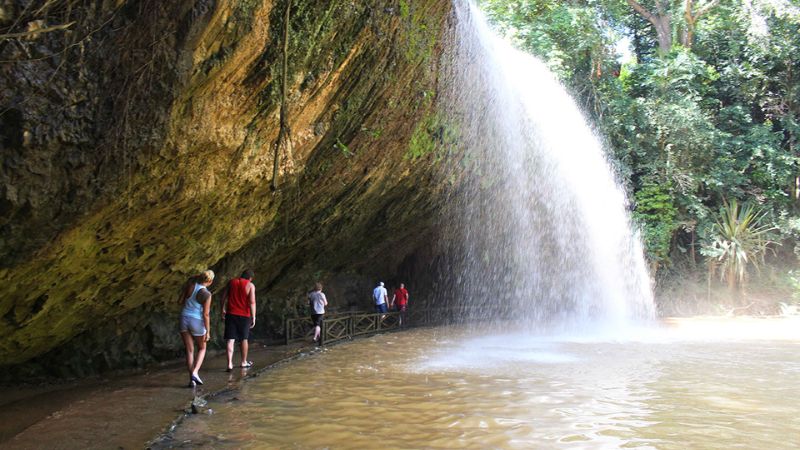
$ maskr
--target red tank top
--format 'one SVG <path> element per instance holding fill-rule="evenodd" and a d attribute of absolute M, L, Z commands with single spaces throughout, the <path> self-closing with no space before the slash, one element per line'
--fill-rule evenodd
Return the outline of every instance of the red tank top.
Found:
<path fill-rule="evenodd" d="M 250 282 L 249 280 L 242 278 L 231 279 L 229 284 L 227 298 L 227 314 L 235 315 L 239 316 L 250 317 L 250 312 L 249 301 L 247 293 L 247 287 Z"/>
<path fill-rule="evenodd" d="M 408 301 L 408 293 L 407 289 L 403 288 L 398 288 L 395 292 L 395 296 L 397 297 L 397 301 L 398 305 L 406 305 Z"/>

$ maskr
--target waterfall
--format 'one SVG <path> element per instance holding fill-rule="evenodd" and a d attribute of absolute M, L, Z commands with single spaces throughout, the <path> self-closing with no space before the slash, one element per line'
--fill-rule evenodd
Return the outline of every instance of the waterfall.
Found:
<path fill-rule="evenodd" d="M 500 319 L 512 319 L 524 326 L 572 330 L 590 327 L 618 327 L 654 318 L 652 292 L 640 241 L 632 231 L 625 193 L 618 183 L 602 144 L 571 97 L 539 59 L 518 50 L 492 32 L 480 10 L 468 1 L 454 0 L 456 22 L 443 58 L 439 104 L 444 129 L 441 140 L 455 134 L 459 150 L 444 161 L 442 177 L 458 178 L 443 221 L 454 253 L 450 294 L 455 304 Z"/>

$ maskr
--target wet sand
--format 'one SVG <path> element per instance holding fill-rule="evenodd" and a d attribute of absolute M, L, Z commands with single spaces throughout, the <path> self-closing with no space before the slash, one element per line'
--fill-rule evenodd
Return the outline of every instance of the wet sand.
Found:
<path fill-rule="evenodd" d="M 254 342 L 251 346 L 249 358 L 256 364 L 250 369 L 235 369 L 230 373 L 225 371 L 226 362 L 224 352 L 208 358 L 200 372 L 205 384 L 194 389 L 188 387 L 188 376 L 182 360 L 154 368 L 136 375 L 104 377 L 46 386 L 22 387 L 0 387 L 0 446 L 4 449 L 79 449 L 142 448 L 163 432 L 186 411 L 195 395 L 204 395 L 228 389 L 237 389 L 242 380 L 256 374 L 262 369 L 277 362 L 297 355 L 308 348 L 298 344 L 287 346 L 267 346 Z M 233 361 L 238 361 L 238 349 Z"/>

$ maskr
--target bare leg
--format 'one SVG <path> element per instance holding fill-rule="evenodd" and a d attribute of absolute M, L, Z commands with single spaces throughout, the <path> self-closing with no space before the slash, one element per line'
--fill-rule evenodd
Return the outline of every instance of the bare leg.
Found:
<path fill-rule="evenodd" d="M 226 342 L 227 364 L 227 368 L 231 370 L 232 370 L 233 366 L 232 361 L 234 350 L 234 344 L 235 340 L 231 339 L 230 339 Z"/>
<path fill-rule="evenodd" d="M 319 338 L 321 333 L 321 329 L 320 326 L 315 326 L 314 338 L 312 339 L 316 342 Z"/>
<path fill-rule="evenodd" d="M 196 357 L 194 366 L 192 370 L 192 375 L 197 376 L 200 368 L 203 362 L 206 352 L 206 346 L 205 336 L 194 336 L 195 343 L 198 349 L 197 357 Z"/>
<path fill-rule="evenodd" d="M 248 361 L 247 359 L 249 347 L 249 340 L 245 339 L 241 341 L 242 362 L 244 364 Z"/>
<path fill-rule="evenodd" d="M 191 375 L 193 371 L 194 361 L 194 350 L 193 339 L 190 333 L 186 331 L 183 331 L 180 333 L 186 349 L 186 360 L 187 368 Z"/>

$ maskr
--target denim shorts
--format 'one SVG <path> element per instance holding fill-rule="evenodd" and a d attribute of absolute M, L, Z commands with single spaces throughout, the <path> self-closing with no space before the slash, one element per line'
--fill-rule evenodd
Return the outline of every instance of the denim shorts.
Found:
<path fill-rule="evenodd" d="M 386 303 L 382 303 L 380 304 L 375 306 L 376 313 L 387 313 L 388 311 L 388 309 Z"/>
<path fill-rule="evenodd" d="M 207 330 L 206 331 L 204 320 L 182 315 L 180 322 L 180 332 L 188 332 L 194 336 L 203 336 L 206 334 Z"/>

